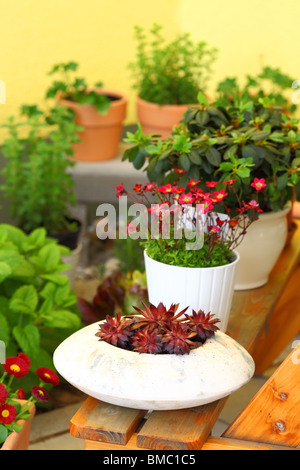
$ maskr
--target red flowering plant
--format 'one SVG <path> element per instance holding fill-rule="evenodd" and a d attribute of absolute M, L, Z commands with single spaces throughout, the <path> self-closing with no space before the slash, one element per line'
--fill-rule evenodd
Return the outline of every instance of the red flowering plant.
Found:
<path fill-rule="evenodd" d="M 251 184 L 254 194 L 253 198 L 248 201 L 240 200 L 234 185 L 235 179 L 229 179 L 221 184 L 216 181 L 206 181 L 204 190 L 199 180 L 190 179 L 185 187 L 180 185 L 181 176 L 186 172 L 182 169 L 178 169 L 178 178 L 176 182 L 159 186 L 155 183 L 137 184 L 132 191 L 127 191 L 122 184 L 116 187 L 117 197 L 127 197 L 133 202 L 145 207 L 144 213 L 148 219 L 144 226 L 148 229 L 146 234 L 144 230 L 138 231 L 139 227 L 133 220 L 127 226 L 127 235 L 136 238 L 140 237 L 148 256 L 153 259 L 171 265 L 191 267 L 207 267 L 218 266 L 230 263 L 233 259 L 233 251 L 241 242 L 249 227 L 258 217 L 261 210 L 258 201 L 258 196 L 266 187 L 265 180 L 256 178 Z M 233 196 L 236 200 L 236 211 L 226 205 L 226 199 Z M 157 200 L 154 204 L 150 202 L 153 197 Z M 149 224 L 149 214 L 151 219 Z"/>
<path fill-rule="evenodd" d="M 20 432 L 23 426 L 18 422 L 21 420 L 28 420 L 31 416 L 29 410 L 36 402 L 47 402 L 49 399 L 49 394 L 43 385 L 48 384 L 55 386 L 59 384 L 60 380 L 57 374 L 49 368 L 44 367 L 40 367 L 36 370 L 36 374 L 39 379 L 38 385 L 33 386 L 31 390 L 31 394 L 29 398 L 25 400 L 25 392 L 22 388 L 17 389 L 12 387 L 13 382 L 17 379 L 25 377 L 29 373 L 31 362 L 28 356 L 23 353 L 17 354 L 19 355 L 6 358 L 5 363 L 0 366 L 0 370 L 3 374 L 0 377 L 0 447 L 9 435 L 14 432 Z"/>

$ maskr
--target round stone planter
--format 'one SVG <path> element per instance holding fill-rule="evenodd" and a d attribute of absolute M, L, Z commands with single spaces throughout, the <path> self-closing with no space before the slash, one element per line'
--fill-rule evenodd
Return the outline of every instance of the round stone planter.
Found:
<path fill-rule="evenodd" d="M 163 354 L 158 355 L 144 354 L 121 349 L 99 340 L 95 335 L 99 328 L 99 322 L 90 325 L 78 331 L 65 340 L 56 350 L 54 354 L 54 363 L 57 370 L 69 383 L 86 394 L 102 401 L 116 405 L 138 409 L 153 410 L 163 410 L 180 409 L 198 406 L 217 400 L 230 394 L 248 382 L 254 373 L 254 364 L 253 360 L 246 350 L 234 340 L 219 330 L 214 337 L 207 340 L 205 344 L 185 355 Z"/>
<path fill-rule="evenodd" d="M 226 332 L 231 307 L 234 288 L 236 267 L 239 262 L 239 255 L 234 252 L 235 258 L 230 264 L 222 266 L 202 268 L 180 267 L 170 265 L 156 261 L 151 258 L 144 252 L 145 265 L 149 302 L 157 306 L 161 301 L 168 308 L 172 303 L 179 304 L 179 311 L 189 306 L 189 308 L 186 313 L 191 314 L 193 309 L 197 311 L 201 309 L 206 313 L 211 313 L 221 320 L 218 326 L 222 332 Z"/>

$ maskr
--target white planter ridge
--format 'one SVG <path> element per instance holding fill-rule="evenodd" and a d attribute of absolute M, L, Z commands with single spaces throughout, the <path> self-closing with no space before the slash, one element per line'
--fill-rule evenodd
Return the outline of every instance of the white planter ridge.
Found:
<path fill-rule="evenodd" d="M 138 409 L 153 410 L 166 410 L 187 408 L 202 405 L 216 400 L 228 395 L 242 386 L 250 380 L 254 372 L 254 361 L 245 349 L 233 339 L 218 330 L 214 338 L 207 340 L 205 344 L 185 355 L 163 354 L 153 355 L 124 350 L 100 340 L 95 336 L 99 328 L 99 321 L 79 330 L 64 341 L 56 350 L 53 357 L 55 366 L 59 373 L 72 385 L 88 395 L 111 404 Z"/>
<path fill-rule="evenodd" d="M 237 267 L 235 290 L 252 289 L 265 285 L 268 281 L 269 275 L 280 255 L 285 245 L 288 230 L 287 225 L 287 214 L 290 208 L 290 206 L 283 210 L 276 212 L 263 213 L 259 215 L 259 219 L 248 228 L 247 233 L 239 246 L 235 250 L 240 254 L 240 261 Z"/>
<path fill-rule="evenodd" d="M 193 309 L 197 311 L 201 309 L 206 313 L 214 314 L 221 321 L 217 325 L 221 331 L 225 332 L 227 327 L 234 289 L 236 267 L 239 261 L 239 255 L 235 252 L 236 258 L 232 263 L 222 266 L 207 268 L 200 268 L 180 267 L 169 265 L 153 260 L 144 252 L 146 274 L 149 302 L 157 306 L 161 302 L 168 308 L 172 303 L 179 304 L 179 311 L 189 306 L 189 309 L 185 312 L 190 315 Z"/>

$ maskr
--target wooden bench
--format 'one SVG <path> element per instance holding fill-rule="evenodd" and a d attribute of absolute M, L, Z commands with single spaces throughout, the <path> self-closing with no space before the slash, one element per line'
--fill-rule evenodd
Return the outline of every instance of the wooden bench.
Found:
<path fill-rule="evenodd" d="M 224 398 L 215 402 L 196 408 L 172 411 L 154 411 L 150 413 L 143 411 L 111 405 L 89 397 L 71 420 L 70 431 L 73 436 L 84 439 L 86 449 L 111 450 L 144 450 L 148 449 L 163 450 L 183 450 L 284 449 L 295 449 L 300 443 L 300 343 L 285 360 L 220 438 L 211 437 L 212 429 L 228 398 Z M 297 221 L 298 228 L 291 243 L 283 252 L 272 272 L 268 284 L 253 290 L 235 292 L 229 322 L 228 333 L 247 349 L 256 361 L 256 374 L 264 371 L 299 332 L 300 328 L 300 222 Z"/>

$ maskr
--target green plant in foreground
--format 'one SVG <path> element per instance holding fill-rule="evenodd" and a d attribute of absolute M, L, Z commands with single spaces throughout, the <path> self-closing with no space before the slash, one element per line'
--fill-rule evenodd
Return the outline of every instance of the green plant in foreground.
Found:
<path fill-rule="evenodd" d="M 196 102 L 199 89 L 205 91 L 212 64 L 215 60 L 216 56 L 216 49 L 208 47 L 207 43 L 203 41 L 194 43 L 188 33 L 182 34 L 168 44 L 162 34 L 162 26 L 158 24 L 154 24 L 150 30 L 148 38 L 143 27 L 135 26 L 135 38 L 137 42 L 136 60 L 128 65 L 133 73 L 134 83 L 134 87 L 142 99 L 161 105 L 166 104 L 190 104 Z"/>
<path fill-rule="evenodd" d="M 69 250 L 57 244 L 56 240 L 46 237 L 45 229 L 38 229 L 27 235 L 18 228 L 1 223 L 0 228 L 0 339 L 6 346 L 6 354 L 14 356 L 20 351 L 30 356 L 33 370 L 41 366 L 53 367 L 52 356 L 55 349 L 64 339 L 81 327 L 81 322 L 75 293 L 71 290 L 68 278 L 61 273 L 68 268 L 61 262 L 61 255 L 67 254 Z M 32 375 L 30 373 L 27 382 Z"/>
<path fill-rule="evenodd" d="M 49 234 L 57 234 L 71 228 L 66 218 L 69 214 L 69 207 L 75 204 L 74 185 L 73 178 L 69 170 L 74 165 L 72 144 L 79 141 L 77 134 L 78 128 L 70 118 L 70 111 L 64 107 L 56 106 L 46 113 L 41 111 L 35 106 L 22 106 L 22 116 L 18 121 L 12 116 L 2 127 L 6 127 L 10 135 L 3 141 L 2 152 L 6 160 L 6 164 L 2 171 L 4 178 L 4 183 L 1 187 L 2 194 L 5 199 L 9 199 L 11 216 L 18 223 L 19 227 L 28 232 L 43 226 Z"/>
<path fill-rule="evenodd" d="M 53 66 L 48 75 L 59 75 L 59 80 L 55 80 L 46 93 L 46 98 L 55 98 L 59 97 L 81 104 L 87 104 L 95 107 L 100 114 L 106 114 L 110 106 L 111 102 L 105 95 L 99 93 L 94 89 L 90 89 L 87 84 L 85 79 L 81 77 L 74 77 L 73 73 L 77 71 L 79 65 L 75 62 L 71 61 L 67 63 L 59 63 Z M 103 88 L 103 83 L 101 82 L 97 82 L 94 88 Z"/>

